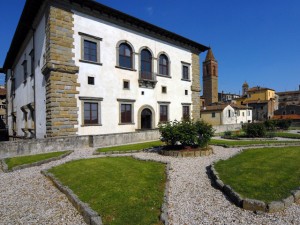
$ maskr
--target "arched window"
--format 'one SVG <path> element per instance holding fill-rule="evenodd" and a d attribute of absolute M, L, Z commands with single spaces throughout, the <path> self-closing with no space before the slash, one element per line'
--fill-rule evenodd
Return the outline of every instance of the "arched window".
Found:
<path fill-rule="evenodd" d="M 145 49 L 144 48 L 141 52 L 141 78 L 143 79 L 147 79 L 152 80 L 152 56 L 149 50 Z"/>
<path fill-rule="evenodd" d="M 132 48 L 127 44 L 125 43 L 121 43 L 119 47 L 119 65 L 120 67 L 129 68 L 133 68 L 133 60 L 132 56 L 133 56 L 132 52 Z"/>
<path fill-rule="evenodd" d="M 159 74 L 163 75 L 167 75 L 165 76 L 169 75 L 169 62 L 168 58 L 165 54 L 161 54 L 159 58 Z"/>

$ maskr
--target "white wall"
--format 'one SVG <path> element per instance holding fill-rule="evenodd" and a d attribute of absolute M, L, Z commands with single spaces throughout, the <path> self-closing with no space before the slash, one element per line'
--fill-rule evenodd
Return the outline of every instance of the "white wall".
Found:
<path fill-rule="evenodd" d="M 78 135 L 111 133 L 124 132 L 131 132 L 138 128 L 138 110 L 144 105 L 150 105 L 155 111 L 155 124 L 157 125 L 159 121 L 159 105 L 156 101 L 164 101 L 171 102 L 169 106 L 169 120 L 180 120 L 182 116 L 182 107 L 181 103 L 192 103 L 191 98 L 191 82 L 182 81 L 182 65 L 181 61 L 191 63 L 191 52 L 187 50 L 144 35 L 100 20 L 74 11 L 75 60 L 76 65 L 79 66 L 79 96 L 92 97 L 99 97 L 103 98 L 101 105 L 101 118 L 102 126 L 98 126 L 82 127 L 83 122 L 81 121 L 82 115 L 81 102 L 78 98 L 79 116 Z M 138 54 L 140 49 L 145 46 L 149 47 L 153 53 L 153 57 L 157 58 L 158 54 L 163 51 L 168 54 L 171 65 L 170 74 L 172 78 L 157 77 L 157 83 L 155 89 L 139 88 L 138 80 L 140 63 Z M 81 37 L 77 32 L 81 32 L 104 39 L 100 43 L 100 61 L 103 65 L 102 66 L 79 62 L 81 58 Z M 138 71 L 130 71 L 116 68 L 116 51 L 117 43 L 122 40 L 126 40 L 132 44 L 136 53 L 135 58 L 135 69 Z M 118 98 L 125 99 L 133 99 L 137 101 L 134 104 L 134 125 L 118 125 L 119 121 L 119 105 Z M 87 85 L 87 76 L 95 76 L 95 86 Z M 130 80 L 130 90 L 123 90 L 123 79 Z M 161 94 L 161 86 L 167 86 L 167 94 Z M 154 72 L 157 73 L 157 60 L 155 58 L 154 62 Z M 185 90 L 188 90 L 188 95 L 185 95 Z M 144 95 L 140 94 L 144 90 Z M 190 67 L 190 73 L 193 68 Z M 192 105 L 189 109 L 192 110 Z"/>
<path fill-rule="evenodd" d="M 252 110 L 250 109 L 242 109 L 244 110 L 235 109 L 229 105 L 223 110 L 222 115 L 222 117 L 223 125 L 228 124 L 233 124 L 248 123 L 248 121 L 252 122 Z M 229 115 L 228 113 L 229 109 L 231 111 L 230 116 L 229 118 L 228 114 Z M 238 112 L 239 110 L 239 114 Z"/>
<path fill-rule="evenodd" d="M 37 127 L 37 137 L 42 138 L 46 131 L 46 125 L 45 94 L 45 84 L 44 77 L 41 72 L 42 63 L 43 59 L 43 55 L 45 47 L 45 17 L 43 17 L 39 23 L 36 29 L 35 34 L 35 45 L 33 48 L 33 37 L 30 31 L 28 36 L 24 37 L 25 41 L 20 51 L 21 51 L 12 68 L 15 79 L 15 97 L 13 98 L 11 94 L 11 75 L 9 72 L 8 75 L 7 85 L 8 91 L 8 118 L 9 132 L 12 136 L 12 120 L 11 113 L 16 111 L 17 125 L 17 136 L 24 136 L 24 133 L 21 128 L 25 128 L 25 122 L 24 115 L 21 109 L 22 106 L 29 104 L 34 102 L 34 79 L 36 79 L 36 88 L 37 94 L 35 114 L 35 120 Z M 29 54 L 34 47 L 35 53 L 35 76 L 31 76 L 31 58 Z M 27 78 L 25 82 L 24 78 L 24 72 L 22 64 L 25 59 L 27 60 Z M 32 119 L 29 112 L 28 114 L 28 128 L 34 128 L 31 123 Z"/>

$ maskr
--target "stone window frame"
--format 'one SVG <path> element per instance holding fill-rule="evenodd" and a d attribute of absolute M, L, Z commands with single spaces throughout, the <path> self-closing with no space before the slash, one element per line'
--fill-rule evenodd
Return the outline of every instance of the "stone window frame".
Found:
<path fill-rule="evenodd" d="M 101 103 L 103 100 L 103 98 L 101 97 L 92 97 L 80 96 L 79 99 L 81 102 L 81 127 L 98 126 L 102 126 L 102 120 L 101 116 L 102 112 L 101 107 Z M 84 103 L 97 103 L 98 105 L 98 124 L 84 124 Z"/>
<path fill-rule="evenodd" d="M 24 59 L 21 65 L 22 65 L 23 69 L 23 79 L 24 79 L 23 83 L 26 84 L 28 75 L 28 72 L 27 61 L 28 60 Z"/>
<path fill-rule="evenodd" d="M 125 40 L 122 40 L 118 42 L 116 46 L 116 66 L 114 67 L 121 69 L 132 71 L 136 71 L 135 55 L 138 54 L 135 51 L 134 47 L 133 46 L 129 41 Z M 120 66 L 119 61 L 119 48 L 121 44 L 126 44 L 130 46 L 132 51 L 132 68 L 129 68 Z"/>
<path fill-rule="evenodd" d="M 103 39 L 99 37 L 88 34 L 82 32 L 78 32 L 78 33 L 81 37 L 81 59 L 78 61 L 80 62 L 93 64 L 97 65 L 101 65 L 102 67 L 101 58 L 101 50 L 100 52 L 101 47 L 100 44 Z M 84 42 L 85 40 L 90 41 L 96 43 L 97 47 L 97 62 L 86 60 L 84 58 Z"/>
<path fill-rule="evenodd" d="M 160 51 L 157 57 L 157 76 L 163 77 L 166 78 L 172 78 L 171 74 L 170 76 L 171 72 L 171 62 L 170 57 L 166 52 L 162 51 L 161 53 Z M 167 75 L 161 74 L 160 73 L 160 58 L 163 54 L 164 55 L 167 57 L 168 61 L 168 73 Z"/>
<path fill-rule="evenodd" d="M 181 103 L 182 107 L 182 119 L 186 119 L 184 117 L 184 107 L 188 107 L 189 114 L 188 112 L 189 115 L 188 118 L 191 119 L 191 107 L 192 103 Z"/>
<path fill-rule="evenodd" d="M 124 79 L 123 80 L 123 90 L 130 90 L 130 80 Z M 125 82 L 129 83 L 128 84 L 128 88 L 125 88 Z"/>
<path fill-rule="evenodd" d="M 119 104 L 119 121 L 118 125 L 133 125 L 135 124 L 134 119 L 134 103 L 137 101 L 133 99 L 117 99 L 117 100 Z M 121 107 L 123 104 L 127 104 L 131 105 L 131 122 L 127 123 L 122 123 L 121 120 Z"/>
<path fill-rule="evenodd" d="M 169 107 L 170 109 L 169 104 L 170 106 L 171 102 L 161 101 L 156 102 L 158 103 L 159 109 L 159 123 L 165 123 L 169 121 L 170 121 L 170 111 Z M 167 106 L 167 121 L 161 121 L 161 116 L 160 118 L 161 113 L 161 109 L 160 107 L 163 106 Z"/>
<path fill-rule="evenodd" d="M 182 81 L 186 81 L 191 82 L 191 63 L 186 62 L 182 61 L 181 62 L 181 79 Z M 183 77 L 183 73 L 184 69 L 182 68 L 187 67 L 188 69 L 188 79 L 187 79 Z"/>
<path fill-rule="evenodd" d="M 139 70 L 141 74 L 142 68 L 142 51 L 145 50 L 149 51 L 151 56 L 151 73 L 153 74 L 155 73 L 154 68 L 154 60 L 155 60 L 153 52 L 149 47 L 145 46 L 144 46 L 140 48 L 139 51 Z"/>

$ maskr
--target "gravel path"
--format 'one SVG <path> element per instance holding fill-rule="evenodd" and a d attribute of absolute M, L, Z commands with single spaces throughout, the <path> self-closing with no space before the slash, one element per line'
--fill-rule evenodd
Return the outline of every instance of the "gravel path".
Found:
<path fill-rule="evenodd" d="M 170 162 L 171 167 L 170 174 L 169 207 L 169 222 L 173 225 L 224 224 L 300 224 L 300 204 L 294 204 L 283 212 L 270 214 L 256 215 L 254 213 L 240 209 L 230 203 L 222 193 L 211 186 L 210 181 L 206 174 L 206 167 L 215 160 L 220 158 L 224 159 L 241 150 L 237 148 L 231 148 L 213 147 L 216 154 L 207 157 L 193 158 L 183 158 L 179 159 L 157 155 L 156 153 L 139 153 L 133 154 L 138 158 Z M 54 187 L 50 181 L 40 174 L 40 170 L 49 168 L 73 159 L 96 157 L 100 156 L 92 156 L 93 149 L 83 149 L 74 152 L 69 156 L 61 160 L 42 165 L 42 166 L 30 168 L 6 174 L 0 172 L 0 224 L 85 224 L 82 218 L 63 194 Z"/>

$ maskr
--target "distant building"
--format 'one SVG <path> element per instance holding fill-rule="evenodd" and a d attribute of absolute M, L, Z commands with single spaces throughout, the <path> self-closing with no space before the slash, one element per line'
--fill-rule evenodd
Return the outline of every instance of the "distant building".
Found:
<path fill-rule="evenodd" d="M 273 119 L 287 119 L 296 120 L 300 120 L 300 105 L 286 105 L 288 106 L 281 107 L 277 110 L 274 113 Z"/>
<path fill-rule="evenodd" d="M 230 103 L 234 100 L 241 97 L 240 96 L 240 95 L 228 93 L 224 93 L 223 91 L 220 93 L 218 93 L 218 102 L 226 102 Z"/>
<path fill-rule="evenodd" d="M 0 129 L 2 129 L 6 128 L 6 89 L 2 86 L 0 86 Z"/>
<path fill-rule="evenodd" d="M 279 92 L 275 93 L 279 96 L 279 108 L 289 105 L 300 105 L 300 86 L 299 84 L 299 90 L 297 91 L 293 91 Z"/>
<path fill-rule="evenodd" d="M 253 116 L 252 120 L 255 121 L 262 121 L 273 118 L 274 112 L 274 111 L 278 109 L 278 96 L 276 96 L 275 92 L 276 91 L 270 88 L 262 87 L 259 86 L 250 88 L 249 89 L 249 85 L 245 82 L 242 87 L 243 95 L 242 97 L 235 99 L 236 104 L 239 105 L 243 105 L 251 107 L 253 111 L 252 116 Z"/>
<path fill-rule="evenodd" d="M 221 125 L 232 124 L 251 123 L 252 121 L 252 109 L 249 107 L 240 105 L 232 104 L 217 104 L 215 105 L 207 106 L 202 108 L 201 113 L 201 117 L 204 121 L 213 125 Z"/>
<path fill-rule="evenodd" d="M 203 63 L 203 96 L 202 96 L 205 100 L 205 105 L 210 105 L 214 103 L 218 102 L 218 64 L 215 58 L 211 49 L 209 49 L 206 56 L 205 60 Z"/>

